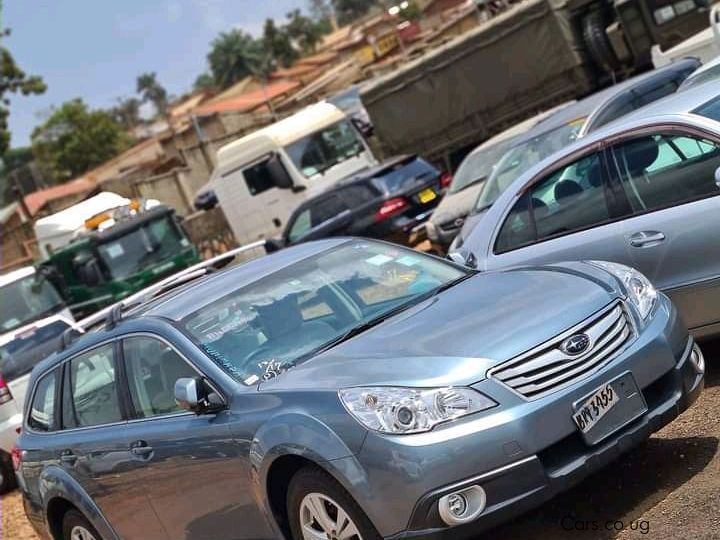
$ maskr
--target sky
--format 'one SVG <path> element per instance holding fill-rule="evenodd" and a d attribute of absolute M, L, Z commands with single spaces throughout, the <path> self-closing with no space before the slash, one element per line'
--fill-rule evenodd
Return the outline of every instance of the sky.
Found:
<path fill-rule="evenodd" d="M 115 105 L 117 98 L 135 95 L 136 76 L 144 72 L 157 72 L 158 80 L 172 94 L 178 95 L 190 89 L 197 75 L 206 70 L 206 59 L 210 42 L 221 32 L 237 27 L 256 35 L 260 35 L 265 18 L 272 17 L 280 22 L 291 9 L 307 7 L 307 0 L 2 0 L 2 27 L 11 29 L 11 36 L 3 39 L 20 67 L 27 73 L 42 76 L 49 88 L 44 95 L 27 97 L 11 95 L 9 123 L 12 137 L 11 147 L 28 145 L 33 128 L 42 121 L 52 106 L 80 96 L 92 107 L 109 107 Z"/>

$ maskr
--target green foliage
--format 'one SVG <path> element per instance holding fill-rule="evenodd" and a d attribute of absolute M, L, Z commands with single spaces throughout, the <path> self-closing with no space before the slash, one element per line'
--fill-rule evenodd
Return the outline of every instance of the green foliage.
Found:
<path fill-rule="evenodd" d="M 77 98 L 55 109 L 46 121 L 34 130 L 32 136 L 32 151 L 41 167 L 48 172 L 58 181 L 65 181 L 85 173 L 119 154 L 130 146 L 132 141 L 125 131 L 107 111 L 99 110 L 91 111 L 81 99 Z"/>
<path fill-rule="evenodd" d="M 329 21 L 333 14 L 333 9 L 328 0 L 309 0 L 309 8 L 311 16 L 317 21 Z"/>
<path fill-rule="evenodd" d="M 260 63 L 262 56 L 262 49 L 259 43 L 250 35 L 238 29 L 221 33 L 211 44 L 211 50 L 207 57 L 213 79 L 216 85 L 221 89 L 227 88 L 253 73 L 253 69 Z"/>
<path fill-rule="evenodd" d="M 118 105 L 110 109 L 109 112 L 115 121 L 127 130 L 131 130 L 132 129 L 142 122 L 140 115 L 140 110 L 141 104 L 140 100 L 134 97 L 122 98 L 118 99 Z"/>
<path fill-rule="evenodd" d="M 193 85 L 193 91 L 213 90 L 216 86 L 214 78 L 210 73 L 204 72 L 197 77 Z"/>
<path fill-rule="evenodd" d="M 368 13 L 370 9 L 378 5 L 378 0 L 332 0 L 332 5 L 338 19 L 339 24 L 344 25 L 352 22 Z"/>
<path fill-rule="evenodd" d="M 301 49 L 304 54 L 312 54 L 316 52 L 317 46 L 322 39 L 323 35 L 330 33 L 332 31 L 332 27 L 328 18 L 314 20 L 303 15 L 299 9 L 297 9 L 287 14 L 288 23 L 283 27 L 289 36 Z"/>
<path fill-rule="evenodd" d="M 16 63 L 12 55 L 7 48 L 0 46 L 0 156 L 4 156 L 10 145 L 10 134 L 8 129 L 9 101 L 8 94 L 15 94 L 19 93 L 23 95 L 40 94 L 44 93 L 47 87 L 40 77 L 27 75 Z M 10 30 L 4 30 L 0 35 L 5 36 L 10 35 Z"/>
<path fill-rule="evenodd" d="M 290 36 L 284 28 L 278 28 L 273 19 L 268 18 L 265 22 L 261 46 L 265 54 L 274 60 L 274 63 L 287 67 L 291 66 L 299 57 L 299 54 L 292 44 Z"/>
<path fill-rule="evenodd" d="M 144 73 L 138 76 L 136 91 L 141 95 L 143 102 L 152 102 L 158 115 L 165 116 L 168 103 L 167 91 L 157 80 L 156 72 L 151 73 Z"/>
<path fill-rule="evenodd" d="M 2 158 L 2 166 L 0 170 L 2 172 L 6 171 L 8 172 L 26 165 L 33 160 L 32 148 L 28 146 L 29 147 L 20 147 L 7 150 Z"/>

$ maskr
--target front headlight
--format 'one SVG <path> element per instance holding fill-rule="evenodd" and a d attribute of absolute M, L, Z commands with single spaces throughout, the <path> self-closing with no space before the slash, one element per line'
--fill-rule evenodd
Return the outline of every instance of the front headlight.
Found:
<path fill-rule="evenodd" d="M 339 397 L 350 414 L 368 429 L 390 434 L 409 434 L 429 431 L 438 424 L 491 408 L 497 405 L 495 401 L 472 389 L 448 387 L 444 388 L 420 389 L 401 387 L 358 387 L 339 390 Z"/>
<path fill-rule="evenodd" d="M 657 291 L 650 281 L 640 272 L 630 267 L 617 263 L 602 261 L 590 261 L 590 263 L 605 270 L 611 274 L 620 282 L 624 289 L 628 299 L 634 306 L 642 319 L 645 319 L 651 312 L 657 298 Z"/>

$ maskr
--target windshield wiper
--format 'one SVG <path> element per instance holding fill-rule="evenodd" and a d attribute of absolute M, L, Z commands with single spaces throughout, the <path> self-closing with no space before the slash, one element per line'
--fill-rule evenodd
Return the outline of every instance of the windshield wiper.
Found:
<path fill-rule="evenodd" d="M 470 181 L 454 191 L 451 193 L 457 193 L 462 191 L 470 187 L 486 180 L 488 176 L 484 176 L 477 178 Z"/>

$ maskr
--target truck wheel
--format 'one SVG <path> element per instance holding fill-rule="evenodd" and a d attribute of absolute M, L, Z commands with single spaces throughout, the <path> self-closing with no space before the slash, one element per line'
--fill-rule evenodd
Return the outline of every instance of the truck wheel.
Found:
<path fill-rule="evenodd" d="M 289 485 L 287 499 L 288 514 L 293 540 L 314 540 L 318 538 L 326 538 L 334 540 L 382 540 L 370 521 L 346 491 L 328 474 L 316 467 L 307 467 L 302 469 L 292 477 Z"/>
<path fill-rule="evenodd" d="M 4 452 L 0 452 L 0 494 L 6 493 L 14 489 L 17 485 L 14 468 L 10 456 Z"/>
<path fill-rule="evenodd" d="M 620 69 L 621 65 L 611 45 L 606 32 L 606 27 L 604 14 L 599 10 L 593 8 L 582 20 L 582 35 L 590 56 L 593 61 L 606 72 L 611 73 Z"/>
<path fill-rule="evenodd" d="M 99 534 L 84 516 L 76 510 L 69 510 L 65 515 L 63 519 L 63 540 L 103 540 Z"/>

